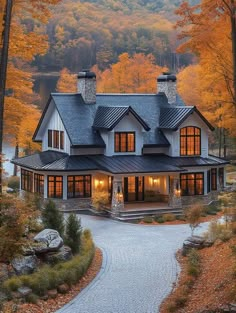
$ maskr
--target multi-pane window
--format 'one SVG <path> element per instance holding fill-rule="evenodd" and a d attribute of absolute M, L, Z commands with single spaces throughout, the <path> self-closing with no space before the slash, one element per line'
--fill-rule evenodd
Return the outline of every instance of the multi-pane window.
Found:
<path fill-rule="evenodd" d="M 190 127 L 185 127 L 181 129 L 180 130 L 180 155 L 183 156 L 200 155 L 201 153 L 201 132 L 200 128 L 196 127 L 188 126 Z"/>
<path fill-rule="evenodd" d="M 49 129 L 48 132 L 48 147 L 59 149 L 63 150 L 64 148 L 64 131 L 52 130 Z"/>
<path fill-rule="evenodd" d="M 27 170 L 21 169 L 21 189 L 27 191 L 33 192 L 33 172 Z"/>
<path fill-rule="evenodd" d="M 204 193 L 204 173 L 189 173 L 187 174 L 182 174 L 180 175 L 181 193 L 182 196 L 201 195 L 205 194 Z"/>
<path fill-rule="evenodd" d="M 218 169 L 215 168 L 211 169 L 211 190 L 217 190 L 217 170 Z"/>
<path fill-rule="evenodd" d="M 44 193 L 44 175 L 36 174 L 34 174 L 34 192 L 38 193 L 43 195 Z"/>
<path fill-rule="evenodd" d="M 115 152 L 135 152 L 135 133 L 133 132 L 116 132 L 115 135 Z"/>
<path fill-rule="evenodd" d="M 84 198 L 91 197 L 91 176 L 89 175 L 81 175 L 79 176 L 68 176 L 67 179 L 67 197 L 70 198 Z"/>
<path fill-rule="evenodd" d="M 48 197 L 51 198 L 62 198 L 63 196 L 63 176 L 48 176 Z"/>

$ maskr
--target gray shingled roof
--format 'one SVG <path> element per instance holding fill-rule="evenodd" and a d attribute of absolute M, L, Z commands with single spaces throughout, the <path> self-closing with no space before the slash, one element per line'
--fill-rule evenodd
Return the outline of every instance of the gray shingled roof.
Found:
<path fill-rule="evenodd" d="M 204 121 L 211 130 L 214 130 L 213 126 L 210 124 L 194 106 L 178 106 L 174 107 L 161 107 L 160 110 L 160 115 L 159 126 L 162 130 L 163 129 L 177 130 L 178 128 L 188 116 L 194 112 L 196 112 Z"/>
<path fill-rule="evenodd" d="M 147 94 L 97 94 L 96 100 L 96 104 L 85 104 L 82 98 L 81 94 L 67 94 L 53 93 L 45 109 L 35 133 L 33 139 L 35 139 L 38 131 L 51 101 L 53 102 L 61 118 L 73 146 L 80 146 L 87 145 L 104 147 L 105 145 L 98 131 L 93 128 L 94 120 L 99 107 L 131 107 L 137 116 L 150 127 L 150 131 L 144 133 L 144 144 L 158 144 L 157 128 L 158 126 L 160 111 L 160 106 L 168 105 L 166 96 L 163 94 L 155 94 L 151 95 Z"/>
<path fill-rule="evenodd" d="M 83 146 L 104 147 L 105 144 L 98 130 L 103 128 L 109 130 L 116 125 L 128 110 L 134 115 L 147 131 L 143 133 L 144 142 L 144 146 L 148 146 L 169 145 L 168 141 L 163 134 L 159 132 L 159 128 L 176 130 L 180 124 L 193 112 L 197 112 L 211 129 L 213 128 L 195 107 L 186 107 L 182 105 L 178 106 L 169 106 L 166 95 L 162 93 L 158 94 L 97 94 L 95 104 L 85 104 L 81 94 L 52 93 L 48 103 L 41 118 L 38 126 L 32 139 L 37 138 L 37 133 L 51 102 L 55 106 L 61 118 L 71 142 L 72 146 Z M 181 99 L 177 96 L 177 103 L 182 104 Z"/>
<path fill-rule="evenodd" d="M 43 170 L 52 171 L 81 171 L 100 170 L 115 174 L 143 173 L 174 172 L 182 172 L 184 167 L 207 166 L 217 166 L 229 163 L 226 161 L 212 156 L 208 158 L 196 157 L 171 157 L 163 154 L 135 156 L 136 155 L 122 156 L 114 156 L 110 157 L 102 155 L 78 156 L 69 156 L 68 154 L 52 151 L 46 151 L 21 158 L 12 160 L 12 163 L 32 170 L 45 171 Z"/>
<path fill-rule="evenodd" d="M 95 129 L 112 130 L 121 120 L 124 116 L 129 114 L 130 113 L 134 116 L 147 132 L 151 129 L 150 128 L 146 122 L 133 110 L 131 106 L 128 107 L 122 106 L 109 107 L 99 106 L 96 113 L 94 120 L 93 127 Z"/>

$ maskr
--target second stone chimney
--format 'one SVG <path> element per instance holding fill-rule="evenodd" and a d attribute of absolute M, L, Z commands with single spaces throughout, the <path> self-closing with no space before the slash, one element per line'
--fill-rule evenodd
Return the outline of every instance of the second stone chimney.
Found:
<path fill-rule="evenodd" d="M 176 77 L 174 74 L 168 73 L 165 72 L 157 78 L 157 91 L 160 92 L 164 92 L 166 95 L 168 99 L 169 104 L 175 104 L 176 102 Z"/>
<path fill-rule="evenodd" d="M 90 70 L 82 70 L 78 75 L 78 92 L 81 93 L 85 103 L 88 104 L 92 104 L 96 103 L 96 74 L 93 72 L 88 71 Z"/>

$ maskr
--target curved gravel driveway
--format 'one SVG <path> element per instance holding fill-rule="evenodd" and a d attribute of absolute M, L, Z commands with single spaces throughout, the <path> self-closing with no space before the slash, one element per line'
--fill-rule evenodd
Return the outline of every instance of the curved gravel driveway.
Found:
<path fill-rule="evenodd" d="M 179 267 L 175 258 L 175 253 L 182 245 L 184 239 L 190 235 L 190 229 L 188 225 L 160 226 L 149 226 L 123 223 L 103 218 L 81 215 L 82 227 L 91 229 L 96 245 L 102 249 L 103 255 L 103 261 L 102 268 L 97 277 L 76 297 L 69 303 L 56 312 L 59 313 L 157 313 L 161 303 L 171 290 L 179 272 Z"/>

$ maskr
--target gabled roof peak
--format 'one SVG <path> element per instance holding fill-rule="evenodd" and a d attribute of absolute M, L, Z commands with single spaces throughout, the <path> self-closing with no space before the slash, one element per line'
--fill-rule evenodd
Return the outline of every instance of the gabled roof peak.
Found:
<path fill-rule="evenodd" d="M 102 129 L 111 131 L 123 118 L 123 117 L 129 113 L 131 113 L 143 127 L 146 131 L 150 131 L 150 128 L 146 122 L 139 116 L 131 106 L 117 106 L 113 107 L 99 106 L 96 113 L 93 125 L 94 130 L 95 129 Z"/>

